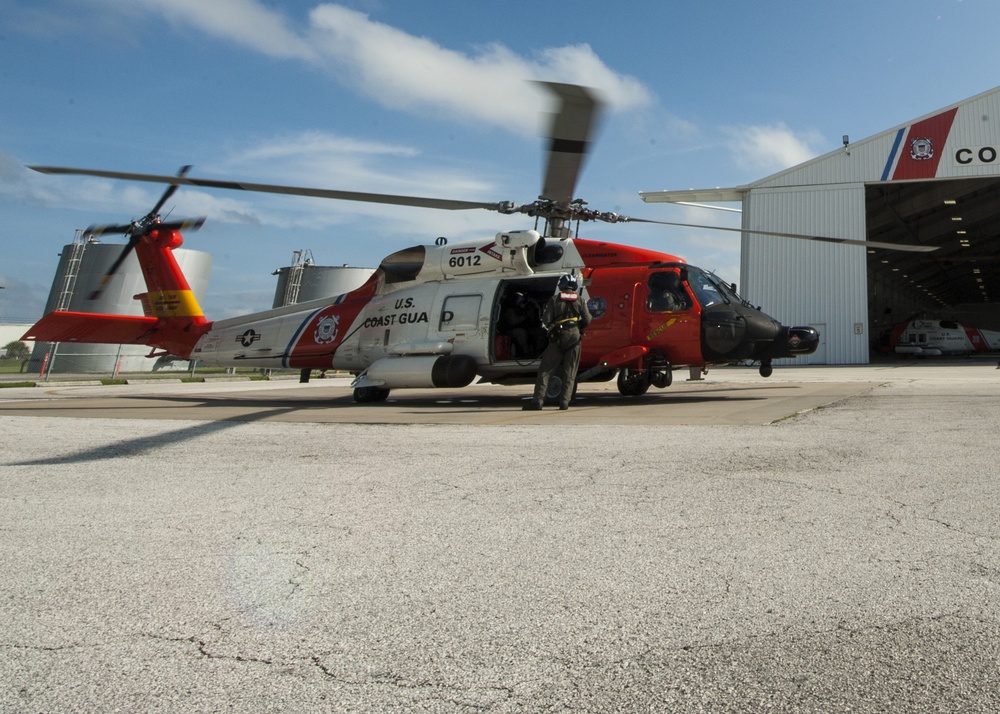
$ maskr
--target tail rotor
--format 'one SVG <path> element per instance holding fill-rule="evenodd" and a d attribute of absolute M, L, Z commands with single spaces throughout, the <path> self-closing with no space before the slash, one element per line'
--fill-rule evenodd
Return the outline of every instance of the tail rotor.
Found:
<path fill-rule="evenodd" d="M 164 192 L 151 211 L 141 218 L 133 221 L 127 225 L 92 225 L 86 229 L 85 234 L 96 237 L 106 233 L 123 233 L 128 239 L 122 251 L 100 279 L 98 287 L 89 296 L 89 300 L 96 300 L 130 254 L 144 237 L 156 230 L 168 230 L 191 231 L 199 229 L 205 221 L 205 217 L 166 222 L 162 221 L 159 212 L 176 191 L 179 183 L 172 183 Z M 185 165 L 178 171 L 177 178 L 183 178 L 190 169 L 191 165 Z"/>

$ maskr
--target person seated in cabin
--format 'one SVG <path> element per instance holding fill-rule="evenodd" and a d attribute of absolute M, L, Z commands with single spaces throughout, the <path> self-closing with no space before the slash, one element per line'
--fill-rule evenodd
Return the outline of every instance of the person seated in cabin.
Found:
<path fill-rule="evenodd" d="M 506 307 L 501 316 L 501 333 L 510 337 L 512 352 L 513 359 L 534 359 L 540 350 L 539 335 L 544 333 L 541 327 L 540 316 L 537 305 L 523 293 L 515 292 L 512 300 L 508 301 Z"/>
<path fill-rule="evenodd" d="M 656 312 L 685 310 L 690 308 L 690 301 L 681 284 L 679 275 L 672 271 L 652 273 L 648 281 L 650 293 L 647 305 L 650 310 Z"/>

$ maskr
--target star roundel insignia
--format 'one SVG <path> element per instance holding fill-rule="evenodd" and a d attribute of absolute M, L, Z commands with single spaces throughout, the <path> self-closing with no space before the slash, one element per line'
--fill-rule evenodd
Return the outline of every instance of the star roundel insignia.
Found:
<path fill-rule="evenodd" d="M 249 347 L 256 341 L 261 340 L 261 334 L 257 333 L 252 329 L 248 329 L 243 333 L 236 337 L 236 341 L 240 342 L 242 346 Z"/>

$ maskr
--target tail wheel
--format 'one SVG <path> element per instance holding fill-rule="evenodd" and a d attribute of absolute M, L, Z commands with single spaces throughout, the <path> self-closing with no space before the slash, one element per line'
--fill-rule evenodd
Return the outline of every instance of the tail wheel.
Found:
<path fill-rule="evenodd" d="M 564 381 L 562 377 L 554 374 L 550 379 L 543 403 L 550 405 L 556 405 L 560 403 L 561 399 Z M 571 400 L 575 399 L 578 387 L 578 383 L 574 383 Z"/>
<path fill-rule="evenodd" d="M 552 375 L 549 380 L 545 396 L 545 402 L 550 404 L 558 401 L 561 395 L 563 387 L 563 377 L 556 375 Z"/>
<path fill-rule="evenodd" d="M 389 389 L 379 387 L 369 386 L 367 387 L 359 387 L 354 390 L 354 401 L 357 403 L 371 403 L 382 402 L 386 400 L 390 393 Z"/>
<path fill-rule="evenodd" d="M 635 370 L 622 368 L 619 373 L 617 380 L 617 386 L 620 393 L 625 396 L 640 396 L 646 393 L 650 385 L 650 375 L 648 370 Z"/>

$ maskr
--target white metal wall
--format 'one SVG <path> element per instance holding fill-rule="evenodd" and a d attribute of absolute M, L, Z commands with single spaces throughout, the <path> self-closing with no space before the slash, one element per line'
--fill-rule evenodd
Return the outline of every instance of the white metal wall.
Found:
<path fill-rule="evenodd" d="M 741 257 L 741 293 L 751 302 L 786 325 L 812 325 L 821 331 L 821 345 L 816 354 L 779 362 L 793 364 L 813 363 L 844 364 L 867 363 L 869 342 L 867 319 L 866 250 L 862 247 L 785 238 L 743 234 Z M 744 201 L 743 228 L 865 239 L 865 204 L 863 184 L 834 186 L 804 186 L 751 190 Z"/>

